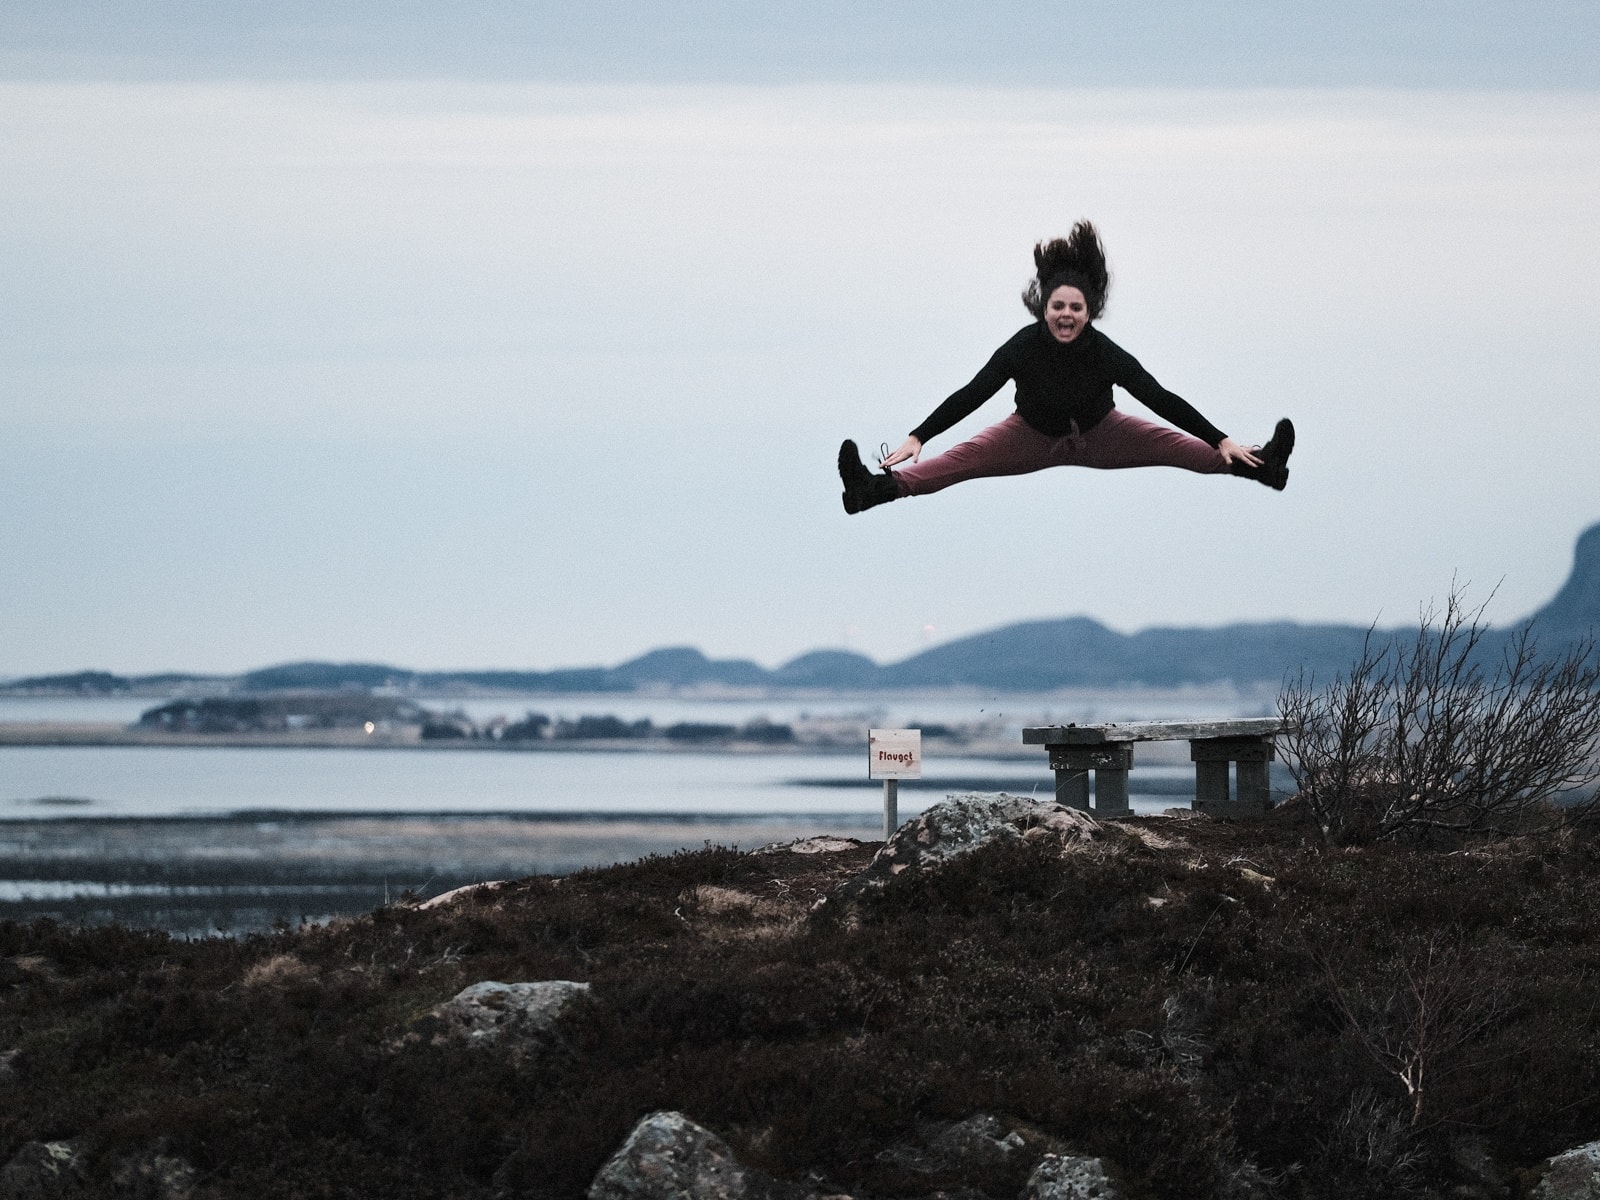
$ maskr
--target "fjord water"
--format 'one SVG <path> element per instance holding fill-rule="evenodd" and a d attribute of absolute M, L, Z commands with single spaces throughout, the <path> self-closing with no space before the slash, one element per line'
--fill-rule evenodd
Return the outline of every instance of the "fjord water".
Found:
<path fill-rule="evenodd" d="M 867 698 L 829 703 L 602 696 L 548 703 L 495 700 L 433 701 L 428 707 L 463 710 L 477 721 L 536 708 L 555 716 L 611 713 L 629 720 L 743 723 L 762 716 L 781 723 L 820 713 L 860 725 L 862 750 L 819 753 L 767 750 L 650 752 L 632 748 L 518 751 L 484 748 L 241 748 L 120 746 L 0 746 L 0 917 L 142 924 L 184 933 L 243 932 L 287 921 L 365 912 L 404 891 L 427 895 L 479 880 L 568 871 L 709 844 L 753 846 L 821 833 L 872 840 L 882 835 L 882 787 L 866 779 L 865 732 L 869 726 L 998 721 L 1016 746 L 1016 758 L 928 755 L 922 781 L 902 783 L 898 812 L 902 821 L 950 791 L 1001 790 L 1050 796 L 1054 788 L 1044 752 L 1019 745 L 1023 723 L 1239 714 L 1240 698 L 1223 695 L 999 699 L 995 698 Z M 0 722 L 132 722 L 153 700 L 118 698 L 0 700 Z M 1130 781 L 1134 811 L 1156 812 L 1193 794 L 1190 768 L 1139 766 Z"/>
<path fill-rule="evenodd" d="M 1017 756 L 991 760 L 929 752 L 920 786 L 905 784 L 901 811 L 916 812 L 919 794 L 938 796 L 945 789 L 1046 791 L 1053 786 L 1043 751 L 1022 748 L 1019 730 L 1031 723 L 1248 715 L 1261 711 L 1261 699 L 1219 688 L 1181 692 L 1120 692 L 1037 697 L 911 696 L 779 700 L 620 696 L 538 699 L 424 699 L 429 708 L 463 711 L 477 722 L 536 709 L 561 718 L 606 712 L 630 721 L 648 717 L 659 727 L 679 721 L 740 724 L 759 718 L 788 723 L 819 715 L 860 727 L 861 750 L 815 754 L 780 750 L 642 752 L 634 748 L 515 752 L 449 745 L 386 749 L 30 746 L 0 748 L 0 819 L 63 817 L 174 818 L 270 811 L 314 813 L 581 813 L 596 817 L 641 813 L 661 815 L 768 814 L 873 815 L 878 790 L 865 779 L 865 735 L 868 727 L 993 722 Z M 0 698 L 0 723 L 133 722 L 157 701 L 134 697 L 100 698 Z M 1132 781 L 1138 807 L 1140 787 L 1170 796 L 1167 768 L 1137 769 Z"/>

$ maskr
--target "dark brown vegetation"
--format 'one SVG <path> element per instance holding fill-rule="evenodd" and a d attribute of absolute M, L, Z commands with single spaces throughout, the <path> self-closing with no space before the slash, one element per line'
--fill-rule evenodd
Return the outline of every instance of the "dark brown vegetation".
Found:
<path fill-rule="evenodd" d="M 748 854 L 713 848 L 565 877 L 531 879 L 428 910 L 398 904 L 336 928 L 187 942 L 129 929 L 0 924 L 0 1051 L 18 1050 L 0 1074 L 0 1162 L 28 1141 L 87 1138 L 97 1170 L 159 1140 L 202 1172 L 202 1195 L 309 1197 L 577 1197 L 642 1114 L 675 1108 L 727 1138 L 748 1165 L 859 1197 L 927 1194 L 897 1175 L 885 1150 L 912 1137 L 919 1121 L 997 1112 L 1118 1164 L 1139 1193 L 1154 1196 L 1400 1197 L 1444 1194 L 1462 1181 L 1514 1196 L 1513 1169 L 1600 1136 L 1600 1052 L 1592 981 L 1600 974 L 1600 843 L 1578 829 L 1441 854 L 1385 845 L 1330 851 L 1291 808 L 1257 829 L 1198 818 L 1132 820 L 1128 834 L 1066 857 L 1034 843 L 1000 844 L 845 904 L 812 905 L 865 863 L 871 848 L 832 854 Z M 563 1016 L 564 1041 L 534 1064 L 452 1047 L 391 1048 L 396 1031 L 430 1005 L 481 979 L 591 981 L 593 990 Z M 1507 1169 L 1492 1187 L 1461 1164 L 1487 1157 Z"/>

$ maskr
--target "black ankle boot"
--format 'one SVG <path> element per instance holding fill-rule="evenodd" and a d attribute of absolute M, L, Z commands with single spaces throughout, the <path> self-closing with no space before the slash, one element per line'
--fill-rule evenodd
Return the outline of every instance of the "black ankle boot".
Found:
<path fill-rule="evenodd" d="M 898 484 L 891 472 L 885 470 L 880 474 L 873 473 L 863 464 L 854 441 L 846 439 L 841 445 L 838 456 L 838 469 L 844 488 L 842 499 L 845 512 L 852 514 L 899 498 Z"/>
<path fill-rule="evenodd" d="M 1295 431 L 1291 421 L 1285 418 L 1279 420 L 1269 441 L 1254 452 L 1261 461 L 1259 468 L 1237 463 L 1230 467 L 1232 474 L 1253 479 L 1276 490 L 1283 490 L 1286 486 L 1289 474 L 1287 464 L 1295 443 Z"/>

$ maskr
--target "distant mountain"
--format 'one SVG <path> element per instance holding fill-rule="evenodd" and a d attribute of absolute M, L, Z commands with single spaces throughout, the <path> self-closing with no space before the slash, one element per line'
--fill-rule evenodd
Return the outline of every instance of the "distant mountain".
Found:
<path fill-rule="evenodd" d="M 1239 624 L 1213 629 L 1155 628 L 1123 636 L 1086 617 L 1013 624 L 933 648 L 883 670 L 886 680 L 899 687 L 972 685 L 1020 690 L 1127 685 L 1172 686 L 1193 683 L 1236 683 L 1275 682 L 1302 664 L 1320 676 L 1349 663 L 1368 631 L 1356 626 L 1300 625 L 1293 623 Z"/>
<path fill-rule="evenodd" d="M 1566 582 L 1551 601 L 1533 616 L 1534 628 L 1541 641 L 1569 644 L 1600 631 L 1600 523 L 1582 533 L 1576 544 L 1573 569 Z"/>
<path fill-rule="evenodd" d="M 85 670 L 78 672 L 28 678 L 15 681 L 7 686 L 9 690 L 91 695 L 102 695 L 130 691 L 130 679 L 106 672 Z"/>
<path fill-rule="evenodd" d="M 245 692 L 368 690 L 377 687 L 406 686 L 414 676 L 413 672 L 379 664 L 348 663 L 300 662 L 261 669 L 247 673 L 238 680 L 238 689 Z"/>
<path fill-rule="evenodd" d="M 867 690 L 882 686 L 883 669 L 870 658 L 854 652 L 839 650 L 816 650 L 798 657 L 773 672 L 774 681 L 781 686 L 801 688 L 821 688 L 851 690 Z"/>
<path fill-rule="evenodd" d="M 1325 680 L 1348 666 L 1359 653 L 1370 629 L 1359 626 L 1283 622 L 1235 624 L 1216 628 L 1155 628 L 1124 636 L 1085 616 L 1014 624 L 935 647 L 879 671 L 879 688 L 972 685 L 1020 690 L 1128 684 L 1170 686 L 1194 683 L 1275 683 L 1302 668 Z M 1572 574 L 1554 598 L 1530 618 L 1489 632 L 1483 650 L 1493 654 L 1515 633 L 1530 626 L 1543 651 L 1560 652 L 1600 629 L 1600 526 L 1587 529 L 1577 541 Z"/>
<path fill-rule="evenodd" d="M 710 659 L 693 647 L 660 648 L 615 667 L 574 668 L 545 672 L 497 670 L 448 672 L 416 672 L 383 664 L 306 662 L 263 668 L 233 680 L 183 675 L 125 677 L 94 671 L 17 680 L 0 690 L 12 694 L 107 694 L 225 687 L 244 693 L 390 689 L 440 691 L 490 688 L 544 694 L 599 693 L 712 686 L 853 691 L 972 686 L 1018 692 L 1084 686 L 1276 683 L 1302 668 L 1325 680 L 1350 664 L 1370 631 L 1364 626 L 1273 622 L 1236 624 L 1212 628 L 1153 628 L 1124 636 L 1085 616 L 1013 624 L 935 647 L 888 666 L 848 650 L 812 650 L 771 671 L 747 659 Z M 1543 649 L 1559 651 L 1600 630 L 1600 523 L 1578 538 L 1571 575 L 1551 601 L 1529 618 L 1489 633 L 1484 648 L 1492 652 L 1530 623 Z"/>
<path fill-rule="evenodd" d="M 152 675 L 124 676 L 97 670 L 86 670 L 77 672 L 24 678 L 13 680 L 0 687 L 0 694 L 23 695 L 31 694 L 57 696 L 68 695 L 99 696 L 124 694 L 145 695 L 160 695 L 181 687 L 190 687 L 200 690 L 216 690 L 233 686 L 237 681 L 232 678 L 184 673 L 165 673 Z"/>

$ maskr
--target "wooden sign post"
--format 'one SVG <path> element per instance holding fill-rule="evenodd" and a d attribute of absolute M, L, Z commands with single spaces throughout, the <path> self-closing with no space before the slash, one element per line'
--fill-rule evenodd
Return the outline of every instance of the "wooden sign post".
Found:
<path fill-rule="evenodd" d="M 903 730 L 869 730 L 869 779 L 884 781 L 884 836 L 886 841 L 898 826 L 897 809 L 898 783 L 900 779 L 921 779 L 921 731 L 917 729 Z"/>

